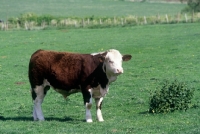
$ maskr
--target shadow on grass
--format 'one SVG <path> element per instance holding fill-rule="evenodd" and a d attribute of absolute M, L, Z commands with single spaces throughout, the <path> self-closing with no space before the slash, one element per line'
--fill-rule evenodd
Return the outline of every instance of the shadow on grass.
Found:
<path fill-rule="evenodd" d="M 84 122 L 84 120 L 74 119 L 69 117 L 61 118 L 52 117 L 49 117 L 45 118 L 45 121 L 51 121 L 66 122 L 74 122 L 72 121 L 77 122 Z M 33 118 L 31 117 L 8 117 L 0 116 L 0 121 L 5 121 L 9 120 L 14 121 L 33 121 Z"/>

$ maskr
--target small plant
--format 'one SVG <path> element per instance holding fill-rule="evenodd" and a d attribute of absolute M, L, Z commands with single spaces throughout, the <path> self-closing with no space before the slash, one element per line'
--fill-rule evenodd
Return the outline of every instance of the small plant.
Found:
<path fill-rule="evenodd" d="M 192 96 L 193 98 L 194 91 L 193 89 L 189 89 L 186 83 L 179 82 L 176 80 L 173 82 L 165 81 L 162 87 L 161 86 L 161 90 L 156 90 L 152 95 L 151 93 L 150 101 L 150 105 L 149 112 L 152 113 L 165 113 L 172 112 L 176 110 L 186 110 L 189 108 L 189 104 L 191 103 Z"/>

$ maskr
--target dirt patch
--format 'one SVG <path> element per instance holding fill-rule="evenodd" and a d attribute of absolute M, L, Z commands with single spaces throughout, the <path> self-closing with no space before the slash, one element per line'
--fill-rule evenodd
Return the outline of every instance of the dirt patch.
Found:
<path fill-rule="evenodd" d="M 7 56 L 1 56 L 0 58 L 3 59 L 7 58 Z"/>
<path fill-rule="evenodd" d="M 15 82 L 16 85 L 21 85 L 25 84 L 25 82 Z"/>

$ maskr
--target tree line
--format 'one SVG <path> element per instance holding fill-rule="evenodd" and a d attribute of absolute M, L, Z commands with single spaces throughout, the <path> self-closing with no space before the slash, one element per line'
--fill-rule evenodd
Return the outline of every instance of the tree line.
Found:
<path fill-rule="evenodd" d="M 182 11 L 187 12 L 200 12 L 200 0 L 180 0 L 181 2 L 185 2 L 186 1 L 188 6 Z"/>

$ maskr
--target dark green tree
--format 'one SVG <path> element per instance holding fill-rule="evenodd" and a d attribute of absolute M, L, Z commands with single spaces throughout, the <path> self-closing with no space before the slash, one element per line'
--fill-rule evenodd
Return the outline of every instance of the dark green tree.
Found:
<path fill-rule="evenodd" d="M 200 0 L 179 0 L 182 2 L 187 1 L 188 8 L 187 6 L 183 11 L 190 12 L 200 12 Z"/>

